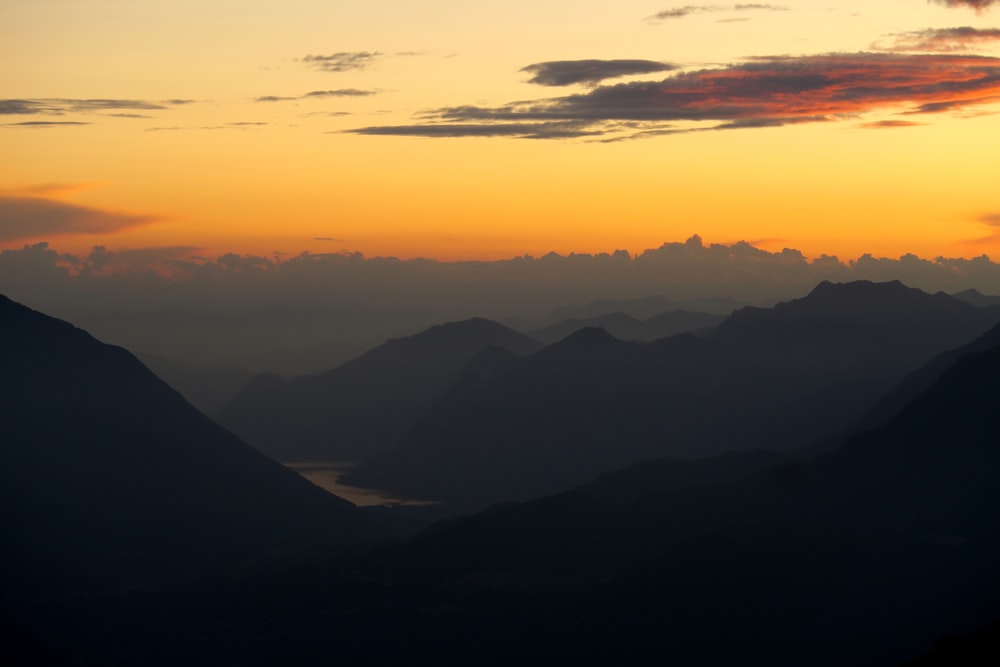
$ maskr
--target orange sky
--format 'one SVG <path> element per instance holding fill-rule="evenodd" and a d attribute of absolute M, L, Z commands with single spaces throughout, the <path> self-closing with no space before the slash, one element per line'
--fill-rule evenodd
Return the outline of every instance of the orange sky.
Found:
<path fill-rule="evenodd" d="M 690 5 L 667 2 L 509 2 L 493 6 L 447 0 L 289 1 L 91 0 L 11 0 L 0 6 L 0 58 L 10 64 L 0 76 L 0 249 L 45 241 L 62 252 L 84 254 L 95 244 L 114 249 L 183 246 L 205 254 L 356 251 L 372 256 L 490 259 L 553 252 L 639 251 L 698 233 L 709 242 L 749 241 L 769 250 L 796 247 L 808 255 L 1000 256 L 1000 152 L 992 147 L 1000 126 L 1000 8 L 974 9 L 921 0 Z"/>

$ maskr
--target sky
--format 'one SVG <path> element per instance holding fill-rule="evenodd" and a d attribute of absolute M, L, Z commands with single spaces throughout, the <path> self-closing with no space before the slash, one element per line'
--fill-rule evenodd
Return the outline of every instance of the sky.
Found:
<path fill-rule="evenodd" d="M 634 255 L 698 235 L 708 244 L 746 243 L 770 253 L 793 247 L 807 258 L 903 257 L 1000 257 L 1000 149 L 1000 2 L 993 0 L 890 0 L 688 4 L 665 2 L 402 0 L 4 0 L 0 13 L 0 251 L 45 244 L 75 261 L 100 251 L 152 262 L 206 262 L 227 254 L 279 262 L 303 254 L 360 253 L 365 257 L 498 260 L 528 255 L 629 252 Z"/>

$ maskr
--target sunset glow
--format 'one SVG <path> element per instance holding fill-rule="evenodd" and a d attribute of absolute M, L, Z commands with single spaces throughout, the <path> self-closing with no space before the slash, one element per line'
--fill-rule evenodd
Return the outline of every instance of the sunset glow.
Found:
<path fill-rule="evenodd" d="M 660 2 L 515 2 L 485 6 L 455 0 L 344 2 L 254 0 L 250 2 L 13 0 L 0 6 L 0 55 L 8 65 L 0 79 L 0 249 L 46 241 L 60 252 L 86 255 L 94 245 L 115 249 L 172 248 L 189 255 L 360 252 L 367 256 L 425 257 L 446 260 L 643 250 L 698 234 L 711 243 L 746 241 L 765 249 L 799 248 L 805 255 L 999 257 L 1000 152 L 991 148 L 1000 126 L 1000 11 L 993 2 L 860 1 L 685 5 Z"/>

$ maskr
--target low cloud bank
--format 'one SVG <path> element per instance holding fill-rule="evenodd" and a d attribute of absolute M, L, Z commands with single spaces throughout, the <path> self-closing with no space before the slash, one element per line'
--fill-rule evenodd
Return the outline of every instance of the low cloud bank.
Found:
<path fill-rule="evenodd" d="M 954 292 L 974 288 L 989 294 L 1000 294 L 1000 265 L 987 257 L 926 259 L 909 254 L 894 259 L 866 255 L 848 262 L 829 255 L 810 260 L 793 248 L 771 253 L 747 243 L 707 244 L 695 235 L 684 242 L 671 242 L 635 255 L 621 250 L 612 253 L 529 256 L 489 262 L 445 262 L 423 259 L 367 258 L 359 253 L 303 254 L 288 258 L 227 254 L 213 259 L 197 256 L 194 248 L 180 247 L 114 251 L 98 246 L 86 257 L 61 254 L 43 242 L 0 252 L 0 285 L 7 296 L 91 330 L 96 336 L 140 352 L 151 352 L 202 366 L 234 365 L 249 369 L 295 373 L 328 368 L 390 338 L 410 334 L 438 322 L 476 316 L 543 324 L 553 308 L 596 300 L 632 299 L 657 294 L 676 300 L 706 297 L 730 297 L 753 304 L 802 296 L 820 281 L 897 280 L 924 290 Z"/>

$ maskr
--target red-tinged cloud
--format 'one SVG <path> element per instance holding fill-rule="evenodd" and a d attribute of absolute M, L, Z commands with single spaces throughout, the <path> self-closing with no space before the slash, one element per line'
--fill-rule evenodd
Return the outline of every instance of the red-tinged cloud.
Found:
<path fill-rule="evenodd" d="M 979 12 L 981 12 L 1000 2 L 1000 0 L 932 0 L 933 2 L 950 7 L 960 7 L 971 8 Z"/>
<path fill-rule="evenodd" d="M 979 29 L 967 26 L 941 29 L 929 29 L 889 35 L 886 39 L 873 45 L 875 49 L 897 52 L 952 53 L 968 51 L 976 47 L 1000 41 L 1000 29 Z"/>
<path fill-rule="evenodd" d="M 547 99 L 518 102 L 498 107 L 463 106 L 440 109 L 413 125 L 358 128 L 355 133 L 440 137 L 445 136 L 529 136 L 533 138 L 559 138 L 600 134 L 609 139 L 712 129 L 736 129 L 844 119 L 879 110 L 918 113 L 961 110 L 971 106 L 1000 101 L 1000 58 L 965 55 L 874 53 L 834 54 L 796 57 L 763 57 L 721 68 L 682 72 L 659 81 L 642 81 L 600 86 L 585 93 Z M 573 124 L 573 133 L 566 134 L 566 124 Z"/>
<path fill-rule="evenodd" d="M 39 197 L 0 194 L 0 241 L 5 241 L 74 234 L 94 234 L 111 232 L 156 221 L 156 217 L 108 211 Z"/>

